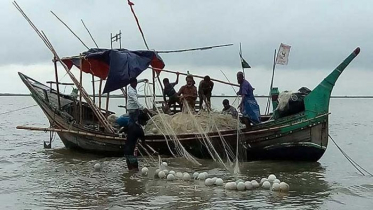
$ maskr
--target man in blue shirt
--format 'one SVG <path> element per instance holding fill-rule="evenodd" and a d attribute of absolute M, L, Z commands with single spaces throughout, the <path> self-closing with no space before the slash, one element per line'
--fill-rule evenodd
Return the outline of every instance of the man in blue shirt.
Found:
<path fill-rule="evenodd" d="M 240 86 L 239 92 L 236 94 L 242 96 L 242 100 L 239 106 L 240 110 L 243 115 L 246 126 L 246 127 L 250 127 L 252 125 L 249 123 L 256 124 L 257 124 L 261 122 L 260 117 L 260 110 L 259 105 L 258 105 L 253 93 L 254 89 L 248 81 L 244 78 L 244 74 L 242 72 L 238 72 L 237 75 L 237 79 L 238 83 Z"/>

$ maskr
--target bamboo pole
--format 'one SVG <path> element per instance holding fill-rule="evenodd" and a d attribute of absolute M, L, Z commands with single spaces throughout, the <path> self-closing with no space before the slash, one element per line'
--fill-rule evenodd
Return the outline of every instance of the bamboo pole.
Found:
<path fill-rule="evenodd" d="M 276 48 L 274 52 L 273 63 L 273 68 L 271 80 L 269 93 L 266 106 L 265 114 L 269 114 L 270 110 L 271 100 L 271 91 L 273 86 L 273 82 L 275 73 L 276 63 Z"/>
<path fill-rule="evenodd" d="M 244 77 L 245 77 L 245 72 L 244 68 L 242 64 L 243 60 L 242 54 L 241 43 L 240 44 L 240 53 L 239 51 L 240 55 L 241 65 Z"/>
<path fill-rule="evenodd" d="M 152 72 L 152 76 L 153 88 L 153 109 L 156 110 L 155 101 L 156 96 L 155 89 L 156 89 L 155 86 L 155 71 L 153 68 Z"/>
<path fill-rule="evenodd" d="M 108 116 L 108 112 L 109 104 L 110 93 L 107 93 L 106 102 L 105 116 L 107 117 Z"/>
<path fill-rule="evenodd" d="M 125 107 L 124 107 L 126 110 L 126 114 L 128 110 L 127 109 L 128 102 L 127 97 L 127 87 L 123 88 L 121 88 L 121 90 L 125 98 Z"/>
<path fill-rule="evenodd" d="M 89 34 L 96 47 L 99 48 L 97 44 L 89 30 L 86 26 L 82 19 L 81 20 L 81 21 L 83 25 Z"/>
<path fill-rule="evenodd" d="M 160 85 L 162 92 L 163 94 L 164 87 L 163 89 L 162 83 L 158 75 L 157 77 L 158 81 Z"/>
<path fill-rule="evenodd" d="M 76 34 L 70 29 L 68 25 L 64 22 L 52 11 L 50 11 L 66 28 L 82 43 L 88 50 L 89 48 Z"/>
<path fill-rule="evenodd" d="M 175 50 L 171 50 L 155 51 L 158 53 L 172 53 L 185 52 L 190 51 L 203 50 L 207 50 L 215 48 L 230 46 L 234 45 L 232 44 L 221 44 L 223 45 L 218 45 L 203 47 L 195 48 L 183 49 Z"/>
<path fill-rule="evenodd" d="M 54 128 L 46 128 L 34 127 L 22 126 L 18 126 L 15 128 L 19 129 L 37 131 L 45 131 L 43 132 L 49 131 L 66 133 L 70 133 L 79 135 L 95 137 L 99 138 L 115 140 L 126 140 L 126 138 L 124 138 L 113 136 L 109 136 L 84 132 L 73 130 L 62 129 Z"/>
<path fill-rule="evenodd" d="M 59 87 L 58 77 L 57 64 L 57 63 L 55 56 L 53 60 L 54 64 L 55 71 L 56 87 L 57 91 L 58 105 L 58 110 L 62 109 L 61 108 L 60 96 Z M 52 83 L 51 84 L 52 86 Z"/>
<path fill-rule="evenodd" d="M 80 87 L 79 91 L 80 95 L 79 93 L 79 123 L 82 124 L 83 120 L 81 119 L 83 119 L 82 115 L 83 117 L 82 108 L 82 90 Z M 78 85 L 82 86 L 82 74 L 83 70 L 82 72 L 83 64 L 83 59 L 84 58 L 80 57 L 80 82 L 79 82 L 80 84 Z M 80 55 L 81 57 L 81 54 Z"/>
<path fill-rule="evenodd" d="M 234 86 L 239 87 L 239 85 L 237 84 L 226 82 L 224 81 L 211 78 L 211 81 L 219 82 L 220 83 Z M 164 71 L 162 72 L 172 73 L 176 74 L 178 72 L 174 71 L 165 69 L 160 69 L 158 68 L 148 67 L 156 70 Z M 202 76 L 190 74 L 191 75 L 194 77 L 204 79 L 204 76 Z M 184 75 L 187 76 L 188 74 L 180 72 L 179 73 L 180 75 Z"/>
<path fill-rule="evenodd" d="M 126 109 L 126 113 L 128 113 L 128 107 L 127 109 L 128 105 L 128 100 L 127 96 L 128 94 L 127 85 L 124 90 L 125 92 L 125 101 Z"/>
<path fill-rule="evenodd" d="M 41 40 L 43 41 L 46 46 L 51 52 L 56 59 L 62 65 L 69 76 L 74 83 L 83 94 L 83 96 L 86 101 L 92 109 L 95 114 L 101 123 L 102 123 L 108 133 L 109 132 L 114 133 L 114 131 L 112 127 L 107 120 L 97 108 L 91 99 L 88 94 L 84 89 L 79 83 L 79 82 L 75 77 L 70 71 L 67 66 L 63 63 L 58 55 L 50 41 L 49 41 L 47 37 L 43 32 L 42 30 L 41 33 L 38 29 L 22 10 L 16 2 L 13 2 L 13 4 L 26 20 L 38 35 Z"/>
<path fill-rule="evenodd" d="M 93 103 L 95 103 L 95 87 L 94 76 L 92 73 L 92 81 L 93 95 Z"/>
<path fill-rule="evenodd" d="M 101 111 L 101 99 L 102 85 L 102 81 L 104 80 L 100 79 L 99 88 L 99 108 Z"/>

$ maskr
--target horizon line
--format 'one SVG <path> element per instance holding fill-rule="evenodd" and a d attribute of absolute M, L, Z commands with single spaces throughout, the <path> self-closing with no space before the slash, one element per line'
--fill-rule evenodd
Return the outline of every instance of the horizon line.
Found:
<path fill-rule="evenodd" d="M 331 98 L 373 98 L 373 95 L 332 95 Z M 31 96 L 31 93 L 27 94 L 23 93 L 0 93 L 0 96 Z M 212 95 L 211 97 L 219 98 L 226 97 L 233 98 L 231 97 L 236 97 L 236 95 L 226 95 L 223 94 L 219 95 Z M 124 96 L 120 94 L 115 94 L 117 95 L 110 95 L 111 98 L 124 98 Z M 263 95 L 255 95 L 255 97 L 260 98 L 268 98 L 271 96 Z M 140 98 L 144 98 L 146 96 L 144 95 L 139 95 Z M 101 97 L 106 99 L 106 95 L 102 95 Z M 156 95 L 156 97 L 164 97 L 161 95 Z M 93 97 L 92 93 L 88 96 Z M 94 96 L 97 97 L 98 97 L 98 95 Z M 148 97 L 150 97 L 149 95 Z"/>

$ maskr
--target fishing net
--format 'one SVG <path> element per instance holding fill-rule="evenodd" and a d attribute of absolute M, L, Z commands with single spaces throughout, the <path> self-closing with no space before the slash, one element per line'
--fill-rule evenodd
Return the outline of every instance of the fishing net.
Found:
<path fill-rule="evenodd" d="M 181 112 L 174 115 L 163 114 L 161 113 L 153 117 L 151 121 L 146 125 L 144 130 L 146 135 L 157 134 L 163 133 L 168 134 L 167 130 L 162 122 L 164 120 L 169 124 L 175 134 L 191 134 L 198 133 L 200 129 L 196 126 L 196 122 L 201 126 L 204 132 L 213 132 L 227 130 L 233 130 L 237 129 L 237 119 L 235 119 L 230 115 L 221 114 L 217 112 L 201 112 L 195 115 L 194 116 L 188 113 L 183 113 Z M 214 124 L 210 123 L 213 119 Z M 243 124 L 240 124 L 241 129 L 242 128 Z"/>

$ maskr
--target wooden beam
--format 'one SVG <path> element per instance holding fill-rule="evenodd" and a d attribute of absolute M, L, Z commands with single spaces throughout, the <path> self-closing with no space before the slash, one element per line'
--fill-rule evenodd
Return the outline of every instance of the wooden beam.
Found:
<path fill-rule="evenodd" d="M 229 85 L 233 86 L 240 87 L 240 85 L 232 83 L 226 82 L 224 81 L 211 78 L 211 81 L 219 82 L 220 83 Z M 163 72 L 172 73 L 176 74 L 178 72 L 174 71 L 165 69 L 160 69 L 158 68 L 148 67 L 156 70 L 159 70 Z M 193 74 L 188 74 L 190 75 L 194 77 L 204 79 L 204 76 L 195 75 Z M 186 76 L 189 75 L 185 73 L 179 72 L 180 75 L 184 75 Z"/>
<path fill-rule="evenodd" d="M 113 136 L 109 136 L 84 132 L 73 130 L 62 129 L 54 128 L 44 128 L 36 127 L 22 126 L 18 126 L 15 128 L 19 129 L 37 131 L 45 131 L 43 132 L 49 131 L 66 133 L 70 133 L 79 135 L 95 137 L 99 138 L 115 140 L 126 140 L 126 138 L 124 138 Z"/>

